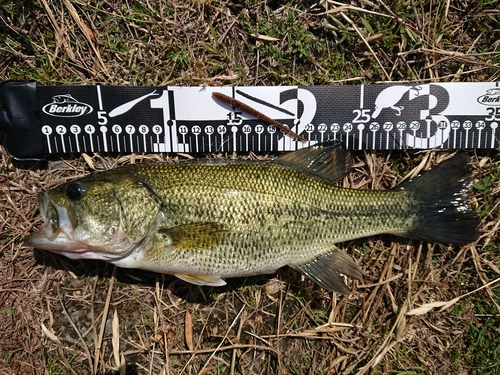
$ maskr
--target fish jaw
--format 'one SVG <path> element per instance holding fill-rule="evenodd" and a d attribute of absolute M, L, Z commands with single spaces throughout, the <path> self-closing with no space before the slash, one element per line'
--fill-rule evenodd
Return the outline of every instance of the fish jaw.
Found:
<path fill-rule="evenodd" d="M 46 250 L 63 255 L 73 260 L 87 259 L 111 261 L 127 257 L 132 253 L 138 251 L 151 240 L 152 233 L 163 219 L 163 213 L 159 213 L 152 227 L 145 237 L 137 241 L 132 241 L 123 230 L 121 223 L 117 228 L 110 226 L 106 235 L 99 239 L 87 238 L 78 231 L 78 220 L 74 211 L 71 206 L 65 207 L 56 203 L 50 196 L 49 192 L 42 192 L 39 197 L 39 205 L 44 224 L 42 229 L 27 236 L 24 240 L 25 245 L 40 249 Z M 119 217 L 121 222 L 121 216 L 118 212 Z"/>
<path fill-rule="evenodd" d="M 57 204 L 51 199 L 49 193 L 46 191 L 40 194 L 38 199 L 40 210 L 44 225 L 42 229 L 27 236 L 23 241 L 26 245 L 41 249 L 48 250 L 56 252 L 65 253 L 69 251 L 79 253 L 89 250 L 89 245 L 78 241 L 74 238 L 74 230 L 76 226 L 76 218 L 73 210 L 67 208 Z"/>
<path fill-rule="evenodd" d="M 71 259 L 77 260 L 80 259 L 102 259 L 102 252 L 97 252 L 87 243 L 76 241 L 67 236 L 65 233 L 59 230 L 55 232 L 51 238 L 48 238 L 46 234 L 47 230 L 44 227 L 42 230 L 29 234 L 24 240 L 24 244 L 34 248 L 46 250 L 63 255 Z"/>
<path fill-rule="evenodd" d="M 47 190 L 40 194 L 38 199 L 40 210 L 44 225 L 42 229 L 27 236 L 24 240 L 25 245 L 40 249 L 46 250 L 60 254 L 72 259 L 103 259 L 102 253 L 95 250 L 97 244 L 92 244 L 87 241 L 78 240 L 75 230 L 77 226 L 77 220 L 74 211 L 70 207 L 66 207 L 59 205 L 52 200 Z"/>
<path fill-rule="evenodd" d="M 46 236 L 46 230 L 42 229 L 27 236 L 24 240 L 25 245 L 30 246 L 34 248 L 46 250 L 62 255 L 70 259 L 77 260 L 81 260 L 85 259 L 92 260 L 101 260 L 113 262 L 113 261 L 128 257 L 132 253 L 139 251 L 149 240 L 149 238 L 145 238 L 135 243 L 130 243 L 125 235 L 122 231 L 116 231 L 114 236 L 115 240 L 109 241 L 109 244 L 94 244 L 87 241 L 82 241 L 69 237 L 59 229 L 51 239 Z"/>

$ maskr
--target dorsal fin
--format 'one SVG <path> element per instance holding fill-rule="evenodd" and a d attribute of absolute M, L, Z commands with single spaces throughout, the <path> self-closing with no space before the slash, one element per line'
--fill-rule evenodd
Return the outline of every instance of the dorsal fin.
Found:
<path fill-rule="evenodd" d="M 304 172 L 311 174 L 332 184 L 337 182 L 348 174 L 351 168 L 351 164 L 349 154 L 340 141 L 331 141 L 330 142 L 322 143 L 306 148 L 282 155 L 275 159 L 272 163 L 283 165 Z"/>

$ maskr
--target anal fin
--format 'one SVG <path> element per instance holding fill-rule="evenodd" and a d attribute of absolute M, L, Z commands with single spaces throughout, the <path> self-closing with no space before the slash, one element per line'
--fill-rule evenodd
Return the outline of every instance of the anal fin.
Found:
<path fill-rule="evenodd" d="M 175 274 L 175 276 L 182 280 L 196 285 L 205 286 L 223 286 L 227 284 L 221 277 L 212 275 L 207 275 L 185 274 Z"/>
<path fill-rule="evenodd" d="M 343 294 L 349 294 L 350 290 L 345 284 L 340 274 L 341 273 L 355 279 L 361 279 L 362 275 L 362 271 L 352 258 L 335 246 L 334 245 L 328 253 L 321 255 L 305 264 L 297 265 L 292 265 L 292 267 L 313 280 L 326 289 Z"/>

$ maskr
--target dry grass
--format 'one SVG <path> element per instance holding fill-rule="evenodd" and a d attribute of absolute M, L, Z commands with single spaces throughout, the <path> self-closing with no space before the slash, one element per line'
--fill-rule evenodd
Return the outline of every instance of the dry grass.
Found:
<path fill-rule="evenodd" d="M 340 244 L 363 268 L 365 276 L 349 296 L 340 297 L 324 290 L 287 267 L 275 275 L 231 280 L 225 288 L 194 287 L 167 275 L 120 269 L 98 261 L 78 262 L 23 246 L 21 238 L 41 224 L 36 205 L 36 193 L 91 171 L 83 156 L 50 164 L 50 168 L 19 169 L 1 150 L 0 157 L 0 220 L 1 224 L 0 283 L 0 373 L 11 374 L 354 374 L 377 373 L 410 374 L 499 374 L 500 293 L 498 284 L 488 284 L 500 278 L 499 228 L 500 158 L 495 150 L 470 151 L 477 174 L 473 204 L 483 218 L 484 235 L 475 243 L 462 247 L 419 243 L 383 236 Z M 0 3 L 0 80 L 30 78 L 44 84 L 95 84 L 149 85 L 172 84 L 202 85 L 235 84 L 347 84 L 351 81 L 499 81 L 499 13 L 497 1 L 459 2 L 363 2 L 346 5 L 332 1 L 156 1 L 98 2 L 42 0 Z M 410 171 L 444 160 L 450 153 L 428 151 L 419 153 L 354 153 L 355 168 L 343 185 L 359 188 L 388 189 Z M 93 155 L 92 160 L 98 170 L 165 157 Z M 406 315 L 423 304 L 430 310 L 420 315 Z M 454 301 L 443 310 L 427 303 Z"/>

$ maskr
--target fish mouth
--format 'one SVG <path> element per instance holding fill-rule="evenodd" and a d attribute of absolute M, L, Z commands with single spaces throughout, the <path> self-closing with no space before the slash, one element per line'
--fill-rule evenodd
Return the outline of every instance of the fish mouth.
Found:
<path fill-rule="evenodd" d="M 153 224 L 144 238 L 134 242 L 124 233 L 121 223 L 121 212 L 117 213 L 120 224 L 115 227 L 111 224 L 106 234 L 99 238 L 81 238 L 77 230 L 78 224 L 78 219 L 74 208 L 70 206 L 66 207 L 58 204 L 51 198 L 48 192 L 42 192 L 38 198 L 40 210 L 44 225 L 39 231 L 29 234 L 24 240 L 24 244 L 34 248 L 46 250 L 63 255 L 71 259 L 91 259 L 113 261 L 129 256 L 132 252 L 140 250 L 150 242 L 154 233 L 163 219 L 163 213 L 159 212 Z"/>
<path fill-rule="evenodd" d="M 44 232 L 48 240 L 53 240 L 61 234 L 61 232 L 68 236 L 73 232 L 77 225 L 76 215 L 73 209 L 61 206 L 55 203 L 49 196 L 48 192 L 44 192 L 39 197 L 39 204 L 41 213 L 44 223 Z"/>
<path fill-rule="evenodd" d="M 61 253 L 71 258 L 78 258 L 77 254 L 92 249 L 89 245 L 75 238 L 74 231 L 77 226 L 77 220 L 75 212 L 72 207 L 66 207 L 59 205 L 52 200 L 47 191 L 40 194 L 38 199 L 41 215 L 43 219 L 43 227 L 42 229 L 27 236 L 24 240 L 25 245 L 40 249 Z"/>

